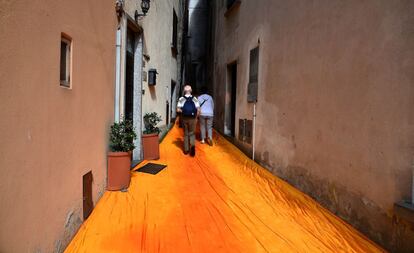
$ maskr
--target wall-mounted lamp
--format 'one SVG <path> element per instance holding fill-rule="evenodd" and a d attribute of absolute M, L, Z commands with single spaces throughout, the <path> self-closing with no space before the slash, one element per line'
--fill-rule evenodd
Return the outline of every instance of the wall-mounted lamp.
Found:
<path fill-rule="evenodd" d="M 144 14 L 139 14 L 137 10 L 135 12 L 135 20 L 138 20 L 139 16 L 140 17 L 146 16 L 146 14 L 150 8 L 150 0 L 141 0 L 141 9 L 143 13 Z"/>
<path fill-rule="evenodd" d="M 156 76 L 158 73 L 156 69 L 149 69 L 148 74 L 148 85 L 152 86 L 155 85 L 156 85 Z"/>

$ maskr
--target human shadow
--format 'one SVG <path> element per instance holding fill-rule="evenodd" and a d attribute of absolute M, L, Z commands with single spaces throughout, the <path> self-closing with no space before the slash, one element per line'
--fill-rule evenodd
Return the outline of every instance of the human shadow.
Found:
<path fill-rule="evenodd" d="M 184 145 L 184 143 L 182 139 L 180 138 L 176 138 L 173 142 L 174 145 L 181 149 L 183 149 Z"/>

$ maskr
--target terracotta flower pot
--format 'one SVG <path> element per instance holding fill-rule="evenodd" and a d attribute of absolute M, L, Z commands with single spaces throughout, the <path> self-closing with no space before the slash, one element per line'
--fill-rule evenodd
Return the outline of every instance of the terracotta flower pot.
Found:
<path fill-rule="evenodd" d="M 160 155 L 159 154 L 159 138 L 157 133 L 153 133 L 155 134 L 144 134 L 142 135 L 143 153 L 143 159 L 146 160 L 154 160 L 159 159 Z"/>
<path fill-rule="evenodd" d="M 131 160 L 131 156 L 130 152 L 108 152 L 108 169 L 107 186 L 107 190 L 114 191 L 125 189 L 129 187 L 131 175 L 130 174 Z"/>

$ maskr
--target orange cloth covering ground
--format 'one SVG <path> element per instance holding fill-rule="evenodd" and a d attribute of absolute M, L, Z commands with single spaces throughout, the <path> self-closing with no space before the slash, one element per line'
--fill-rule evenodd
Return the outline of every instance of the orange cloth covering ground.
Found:
<path fill-rule="evenodd" d="M 90 217 L 85 221 L 65 252 L 119 252 L 126 253 L 131 252 L 214 253 L 223 252 L 227 253 L 238 252 L 248 253 L 265 252 L 385 252 L 379 247 L 350 226 L 329 212 L 309 197 L 275 176 L 251 160 L 224 138 L 216 134 L 214 147 L 197 142 L 195 159 L 182 153 L 182 129 L 175 126 L 160 145 L 161 158 L 158 162 L 169 166 L 156 175 L 141 173 L 133 173 L 129 192 L 106 192 L 100 200 Z"/>

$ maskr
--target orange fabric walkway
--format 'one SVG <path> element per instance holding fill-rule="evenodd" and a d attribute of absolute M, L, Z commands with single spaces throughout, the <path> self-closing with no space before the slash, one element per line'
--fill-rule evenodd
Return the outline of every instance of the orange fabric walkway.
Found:
<path fill-rule="evenodd" d="M 216 135 L 214 147 L 197 143 L 197 153 L 195 158 L 182 154 L 182 129 L 174 127 L 160 146 L 161 158 L 159 162 L 169 166 L 156 175 L 141 173 L 133 173 L 131 184 L 128 192 L 106 192 L 100 200 L 92 214 L 81 227 L 65 252 L 119 252 L 126 253 L 131 252 L 214 253 L 223 252 L 227 253 L 238 252 L 248 253 L 267 252 L 385 252 L 347 224 L 323 208 L 313 200 L 283 181 L 275 177 L 266 170 L 251 160 L 221 136 Z"/>

